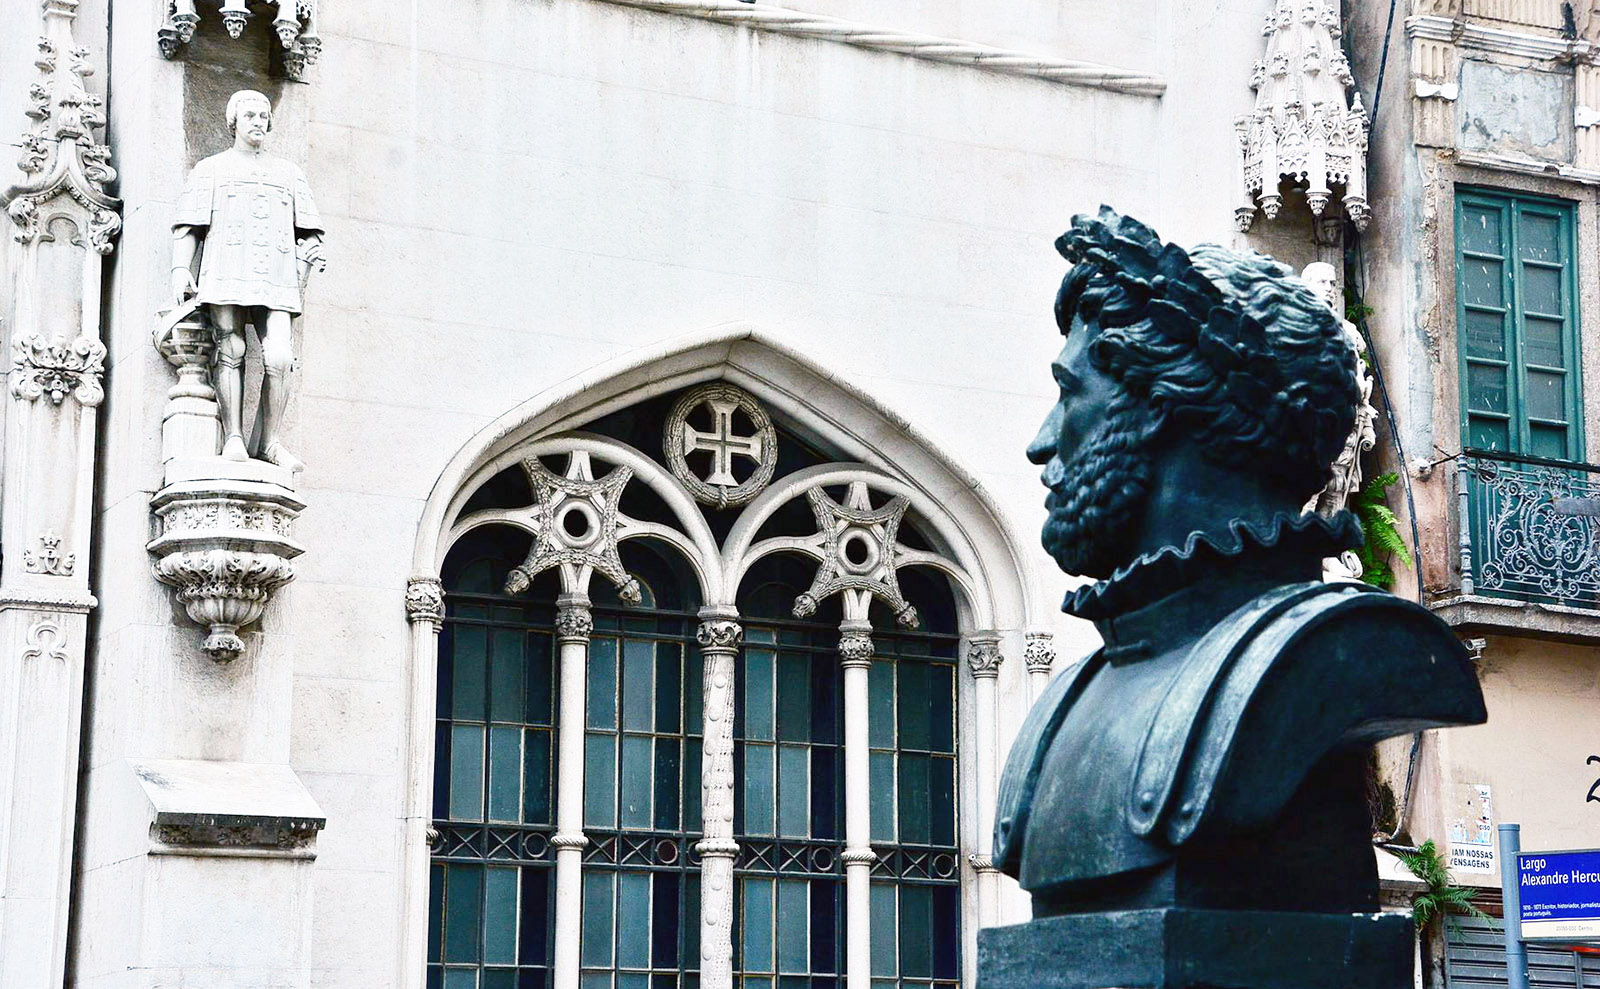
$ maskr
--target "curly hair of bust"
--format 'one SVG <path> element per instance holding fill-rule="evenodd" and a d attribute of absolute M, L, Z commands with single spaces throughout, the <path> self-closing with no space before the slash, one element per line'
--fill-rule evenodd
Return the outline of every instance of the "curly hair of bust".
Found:
<path fill-rule="evenodd" d="M 1305 500 L 1324 486 L 1328 467 L 1352 430 L 1359 397 L 1355 354 L 1331 310 L 1286 266 L 1258 252 L 1241 253 L 1208 243 L 1187 251 L 1160 238 L 1141 222 L 1103 206 L 1097 218 L 1079 214 L 1055 246 L 1074 265 L 1064 279 L 1056 301 L 1056 322 L 1065 336 L 1076 318 L 1101 328 L 1088 353 L 1094 364 L 1117 382 L 1153 422 L 1148 435 L 1159 442 L 1195 442 L 1212 461 L 1253 475 L 1292 498 Z"/>

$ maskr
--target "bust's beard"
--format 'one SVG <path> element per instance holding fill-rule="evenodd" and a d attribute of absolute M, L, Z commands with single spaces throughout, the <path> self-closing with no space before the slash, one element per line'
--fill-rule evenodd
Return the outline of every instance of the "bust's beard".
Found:
<path fill-rule="evenodd" d="M 1153 469 L 1144 434 L 1148 416 L 1140 409 L 1113 411 L 1070 461 L 1063 465 L 1063 478 L 1050 484 L 1051 494 L 1046 500 L 1049 517 L 1042 531 L 1042 543 L 1064 572 L 1103 580 L 1132 560 L 1134 540 L 1147 501 Z"/>

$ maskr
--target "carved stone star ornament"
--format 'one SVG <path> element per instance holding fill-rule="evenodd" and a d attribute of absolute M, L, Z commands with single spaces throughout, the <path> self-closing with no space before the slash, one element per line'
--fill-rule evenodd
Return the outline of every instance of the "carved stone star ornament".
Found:
<path fill-rule="evenodd" d="M 849 483 L 844 505 L 837 502 L 821 487 L 810 488 L 806 493 L 817 521 L 820 540 L 821 563 L 810 588 L 796 598 L 792 613 L 801 619 L 814 614 L 821 601 L 841 591 L 853 591 L 874 595 L 894 612 L 897 622 L 907 628 L 916 628 L 919 621 L 916 609 L 903 598 L 897 580 L 898 553 L 897 532 L 910 502 L 898 495 L 874 510 L 866 482 L 856 481 Z"/>
<path fill-rule="evenodd" d="M 587 451 L 572 452 L 565 475 L 559 476 L 544 467 L 537 457 L 529 456 L 522 462 L 535 495 L 535 503 L 528 511 L 535 539 L 526 560 L 509 573 L 505 587 L 506 594 L 517 594 L 527 589 L 536 575 L 552 567 L 590 568 L 616 584 L 621 601 L 634 606 L 642 600 L 640 584 L 623 568 L 618 549 L 619 504 L 622 492 L 634 475 L 630 467 L 618 466 L 597 481 L 593 476 L 591 461 Z"/>

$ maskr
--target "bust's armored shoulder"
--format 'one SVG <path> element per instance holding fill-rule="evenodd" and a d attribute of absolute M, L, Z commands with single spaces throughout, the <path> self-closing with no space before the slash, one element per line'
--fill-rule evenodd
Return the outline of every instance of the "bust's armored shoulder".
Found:
<path fill-rule="evenodd" d="M 996 816 L 994 864 L 1031 889 L 1106 875 L 1159 860 L 1195 836 L 1222 835 L 1264 826 L 1275 819 L 1316 761 L 1334 751 L 1425 728 L 1478 723 L 1485 719 L 1481 692 L 1463 647 L 1443 622 L 1416 604 L 1361 584 L 1310 582 L 1274 587 L 1219 621 L 1181 655 L 1159 661 L 1166 667 L 1154 681 L 1160 701 L 1107 711 L 1073 710 L 1089 684 L 1107 666 L 1100 652 L 1053 682 L 1028 715 L 1006 764 Z M 1128 747 L 1093 766 L 1060 757 L 1051 762 L 1049 786 L 1038 785 L 1053 747 L 1104 730 L 1104 722 L 1129 716 L 1137 708 L 1148 723 L 1126 734 Z M 1109 789 L 1127 796 L 1103 810 L 1104 819 L 1086 823 L 1100 838 L 1083 837 L 1059 826 L 1068 800 L 1079 817 L 1086 794 Z M 1049 837 L 1049 848 L 1028 848 L 1030 825 Z M 1123 839 L 1104 838 L 1113 828 Z"/>

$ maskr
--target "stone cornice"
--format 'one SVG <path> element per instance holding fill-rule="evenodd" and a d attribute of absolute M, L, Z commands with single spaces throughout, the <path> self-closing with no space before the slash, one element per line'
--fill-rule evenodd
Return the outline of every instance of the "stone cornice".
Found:
<path fill-rule="evenodd" d="M 1553 61 L 1587 60 L 1595 56 L 1595 48 L 1591 43 L 1580 39 L 1570 40 L 1557 37 L 1529 34 L 1489 27 L 1476 23 L 1439 16 L 1424 15 L 1408 18 L 1405 23 L 1407 38 L 1445 42 L 1464 48 L 1538 60 Z"/>
<path fill-rule="evenodd" d="M 1038 78 L 1053 82 L 1143 96 L 1160 97 L 1167 86 L 1161 77 L 1088 62 L 1054 58 L 988 46 L 973 42 L 928 36 L 741 0 L 597 0 L 606 3 L 692 17 L 794 36 L 836 42 L 866 49 L 893 52 L 920 59 L 975 67 L 1010 75 Z"/>

